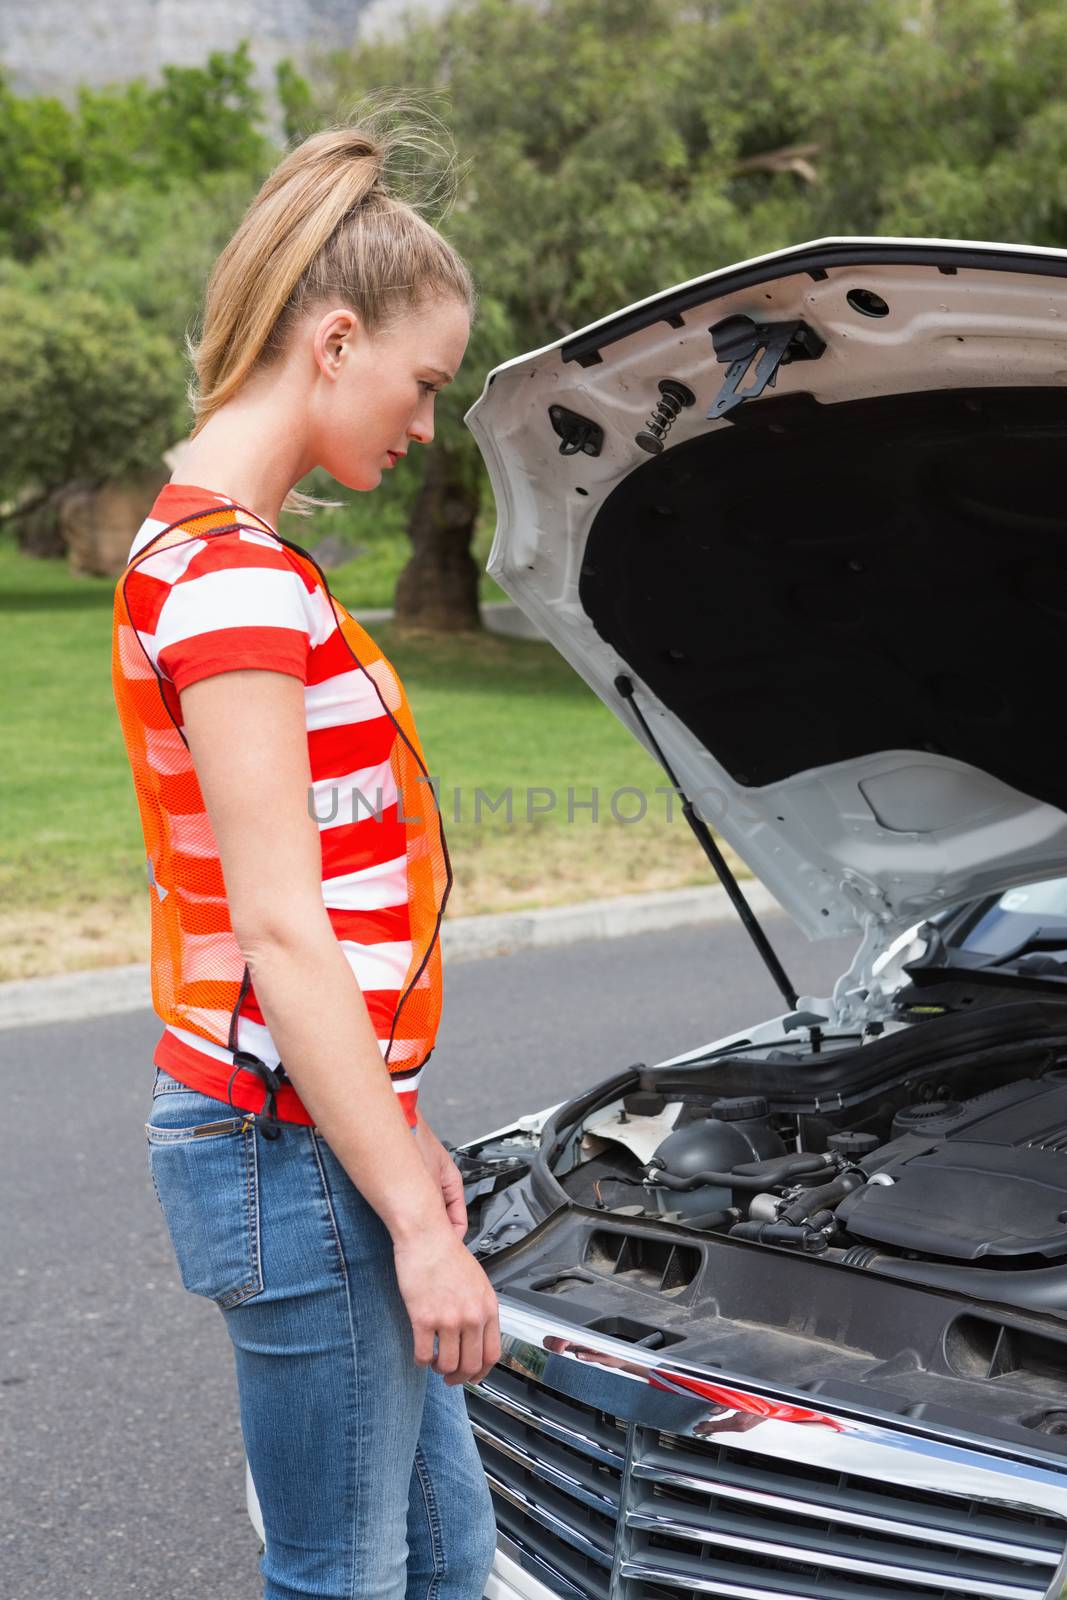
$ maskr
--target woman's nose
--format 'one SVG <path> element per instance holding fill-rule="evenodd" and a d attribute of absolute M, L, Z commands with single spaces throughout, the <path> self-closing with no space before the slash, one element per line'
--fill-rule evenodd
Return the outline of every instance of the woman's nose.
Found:
<path fill-rule="evenodd" d="M 420 405 L 408 430 L 408 436 L 416 442 L 426 445 L 432 442 L 434 435 L 434 402 L 435 396 L 427 394 Z"/>

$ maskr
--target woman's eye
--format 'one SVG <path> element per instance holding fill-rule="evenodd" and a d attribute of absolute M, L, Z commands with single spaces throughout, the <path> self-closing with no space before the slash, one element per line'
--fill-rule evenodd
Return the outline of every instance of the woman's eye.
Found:
<path fill-rule="evenodd" d="M 420 387 L 427 393 L 435 394 L 439 392 L 437 386 L 430 382 L 421 379 L 420 383 Z"/>

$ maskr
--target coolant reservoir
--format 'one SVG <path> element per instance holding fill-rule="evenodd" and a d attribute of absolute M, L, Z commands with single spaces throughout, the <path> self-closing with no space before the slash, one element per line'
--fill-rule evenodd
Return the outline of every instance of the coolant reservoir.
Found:
<path fill-rule="evenodd" d="M 760 1096 L 727 1097 L 714 1103 L 711 1115 L 687 1123 L 671 1132 L 659 1145 L 654 1155 L 652 1165 L 680 1178 L 688 1178 L 706 1170 L 727 1172 L 739 1164 L 786 1155 L 786 1146 L 770 1125 L 767 1102 Z"/>

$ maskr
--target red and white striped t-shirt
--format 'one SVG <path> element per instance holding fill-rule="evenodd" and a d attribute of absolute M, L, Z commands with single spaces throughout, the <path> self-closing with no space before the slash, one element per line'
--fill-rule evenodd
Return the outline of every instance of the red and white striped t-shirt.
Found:
<path fill-rule="evenodd" d="M 232 506 L 238 530 L 192 539 L 147 557 L 128 577 L 126 593 L 133 623 L 158 674 L 170 714 L 181 727 L 180 692 L 196 681 L 232 669 L 259 668 L 292 674 L 304 682 L 308 754 L 322 853 L 322 893 L 330 922 L 364 997 L 384 1057 L 401 988 L 411 960 L 405 828 L 388 757 L 396 728 L 367 674 L 355 668 L 328 598 L 297 571 L 265 524 L 219 493 L 171 482 L 164 487 L 132 543 L 130 560 L 166 527 L 197 512 Z M 167 1023 L 153 1062 L 190 1087 L 225 1101 L 234 1061 L 230 1052 L 195 1032 Z M 276 1068 L 280 1058 L 251 987 L 238 1010 L 237 1046 Z M 392 1079 L 409 1123 L 414 1126 L 419 1073 Z M 282 1120 L 311 1121 L 291 1085 L 282 1084 L 276 1111 Z"/>

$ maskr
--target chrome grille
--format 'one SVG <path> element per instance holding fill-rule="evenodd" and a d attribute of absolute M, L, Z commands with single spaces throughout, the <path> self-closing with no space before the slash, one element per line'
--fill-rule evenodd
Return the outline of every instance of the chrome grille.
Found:
<path fill-rule="evenodd" d="M 625 1426 L 615 1418 L 505 1367 L 497 1367 L 479 1387 L 467 1390 L 467 1406 L 496 1508 L 499 1527 L 517 1546 L 537 1556 L 543 1581 L 565 1593 L 607 1600 L 619 1512 L 621 1481 L 626 1444 Z"/>
<path fill-rule="evenodd" d="M 502 1362 L 466 1394 L 470 1417 L 494 1500 L 503 1551 L 565 1600 L 835 1600 L 1067 1600 L 1067 1472 L 1057 1464 L 998 1455 L 994 1447 L 945 1440 L 866 1419 L 836 1416 L 671 1362 L 669 1352 L 649 1351 L 587 1329 L 577 1338 L 571 1325 L 501 1298 Z"/>
<path fill-rule="evenodd" d="M 896 1484 L 801 1465 L 695 1440 L 638 1430 L 622 1527 L 625 1550 L 617 1572 L 632 1600 L 647 1600 L 684 1590 L 745 1600 L 774 1596 L 798 1600 L 1033 1600 L 1044 1600 L 1065 1547 L 1065 1524 L 1060 1518 L 990 1507 L 948 1495 L 918 1494 Z"/>

